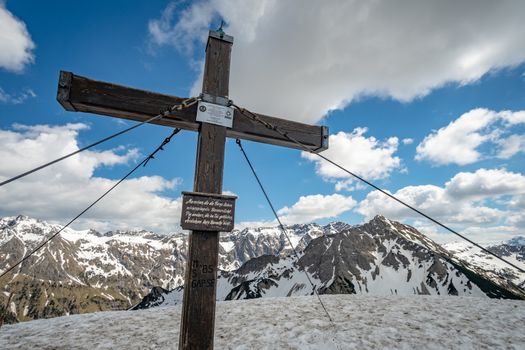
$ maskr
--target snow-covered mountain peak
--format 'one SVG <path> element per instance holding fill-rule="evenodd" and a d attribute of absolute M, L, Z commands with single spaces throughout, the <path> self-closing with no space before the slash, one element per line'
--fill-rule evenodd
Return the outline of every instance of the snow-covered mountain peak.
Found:
<path fill-rule="evenodd" d="M 235 232 L 240 236 L 250 236 L 257 237 L 263 235 L 277 235 L 281 232 L 279 228 L 274 226 L 270 226 L 266 227 L 245 228 L 241 230 Z"/>
<path fill-rule="evenodd" d="M 60 230 L 61 226 L 59 225 L 51 224 L 44 221 L 28 217 L 23 215 L 21 215 L 14 217 L 5 217 L 0 219 L 0 245 L 2 245 L 14 238 L 15 238 L 32 246 L 51 234 Z M 63 232 L 71 232 L 71 229 L 67 229 Z"/>
<path fill-rule="evenodd" d="M 343 222 L 335 221 L 337 222 L 333 222 L 329 223 L 323 227 L 323 231 L 327 234 L 334 234 L 339 232 L 345 229 L 352 227 L 352 225 Z"/>
<path fill-rule="evenodd" d="M 298 259 L 285 245 L 278 256 L 258 249 L 257 257 L 247 261 L 234 271 L 220 271 L 217 285 L 217 300 L 226 300 L 305 295 L 313 294 L 313 287 L 321 294 L 413 295 L 413 294 L 486 296 L 505 298 L 516 298 L 525 297 L 521 292 L 502 278 L 455 258 L 447 251 L 412 227 L 388 219 L 383 216 L 377 216 L 366 224 L 353 226 L 347 225 L 341 231 L 325 235 L 323 229 L 333 228 L 334 225 L 322 227 L 313 225 L 295 226 L 296 229 L 310 228 L 306 235 L 292 231 L 292 227 L 287 228 L 295 239 L 310 237 L 310 241 L 300 251 Z M 156 296 L 149 296 L 134 308 L 144 308 L 161 305 L 172 305 L 182 302 L 183 286 Z M 248 242 L 241 239 L 235 245 L 232 252 Z M 275 236 L 267 237 L 261 234 L 256 242 L 261 242 L 265 239 L 275 239 Z M 309 236 L 314 232 L 318 232 L 316 237 Z M 308 278 L 303 272 L 308 271 Z M 310 286 L 310 279 L 315 287 Z"/>
<path fill-rule="evenodd" d="M 23 215 L 16 216 L 0 218 L 0 229 L 4 229 L 8 228 L 15 229 L 25 229 L 37 226 L 53 226 L 47 222 L 36 219 Z"/>
<path fill-rule="evenodd" d="M 516 236 L 511 239 L 507 241 L 507 244 L 514 247 L 525 247 L 525 236 Z"/>
<path fill-rule="evenodd" d="M 459 257 L 473 256 L 480 265 L 467 260 L 466 264 L 452 258 L 451 254 L 414 228 L 377 215 L 368 223 L 353 226 L 342 222 L 334 222 L 323 226 L 314 223 L 287 226 L 286 231 L 290 239 L 277 227 L 247 228 L 220 235 L 220 274 L 217 295 L 224 299 L 266 296 L 305 295 L 313 292 L 303 272 L 308 271 L 317 289 L 322 293 L 414 294 L 435 294 L 484 295 L 481 289 L 494 281 L 505 288 L 498 279 L 497 274 L 506 276 L 516 283 L 524 285 L 525 275 L 516 274 L 490 257 L 479 259 L 479 252 L 471 251 L 469 246 L 453 249 Z M 17 269 L 16 284 L 9 287 L 16 292 L 16 318 L 25 319 L 55 316 L 65 312 L 80 312 L 127 307 L 136 302 L 154 286 L 181 292 L 186 263 L 187 235 L 183 233 L 161 235 L 141 230 L 116 230 L 104 233 L 93 230 L 78 231 L 68 228 Z M 0 218 L 0 272 L 18 261 L 37 243 L 63 227 L 24 216 Z M 514 244 L 490 247 L 517 264 L 524 264 L 525 247 L 516 245 L 524 238 L 518 238 Z M 30 308 L 32 295 L 45 295 L 46 303 L 35 309 Z M 9 293 L 0 293 L 0 306 L 4 300 Z M 292 245 L 299 253 L 299 260 L 293 254 Z M 488 268 L 494 272 L 479 277 Z M 484 287 L 476 287 L 480 280 Z"/>
<path fill-rule="evenodd" d="M 115 230 L 102 233 L 101 236 L 106 237 L 112 237 L 116 239 L 123 237 L 136 238 L 140 238 L 148 240 L 161 240 L 167 238 L 185 235 L 182 233 L 177 233 L 165 235 L 163 234 L 158 234 L 150 231 L 144 230 Z"/>

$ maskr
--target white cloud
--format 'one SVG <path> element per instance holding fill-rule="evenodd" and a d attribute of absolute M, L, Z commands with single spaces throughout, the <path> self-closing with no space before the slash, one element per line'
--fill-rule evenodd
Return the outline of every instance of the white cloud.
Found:
<path fill-rule="evenodd" d="M 133 162 L 139 157 L 138 150 L 132 149 L 126 151 L 121 147 L 112 150 L 100 151 L 85 151 L 57 164 L 21 179 L 0 187 L 0 196 L 2 200 L 0 216 L 8 216 L 22 214 L 64 224 L 76 215 L 118 181 L 94 175 L 97 169 Z M 118 228 L 144 228 L 160 232 L 170 232 L 178 229 L 181 206 L 180 198 L 174 199 L 161 195 L 163 191 L 173 189 L 180 183 L 179 179 L 167 180 L 159 176 L 143 176 L 126 180 L 84 215 L 72 226 L 79 228 L 113 229 Z M 61 126 L 38 125 L 34 126 L 14 125 L 12 130 L 0 130 L 0 157 L 3 161 L 0 171 L 0 180 L 4 180 L 63 155 L 79 149 L 78 140 L 78 133 L 88 127 L 84 124 L 68 124 Z M 128 171 L 123 169 L 123 175 Z"/>
<path fill-rule="evenodd" d="M 27 99 L 36 97 L 36 94 L 31 89 L 27 89 L 21 93 L 15 96 L 7 93 L 0 87 L 0 102 L 3 103 L 15 104 L 19 104 L 23 103 Z"/>
<path fill-rule="evenodd" d="M 413 143 L 414 140 L 411 138 L 404 138 L 403 140 L 402 138 L 402 143 L 405 145 L 409 145 Z"/>
<path fill-rule="evenodd" d="M 510 222 L 506 222 L 510 225 L 503 225 L 490 227 L 482 226 L 471 226 L 465 229 L 463 233 L 476 242 L 482 244 L 496 244 L 501 243 L 507 241 L 517 235 L 523 235 L 523 228 L 525 225 L 522 225 L 521 228 Z M 456 241 L 458 240 L 457 236 L 454 236 Z"/>
<path fill-rule="evenodd" d="M 508 159 L 520 152 L 525 152 L 525 135 L 518 135 L 514 134 L 505 139 L 498 140 L 497 144 L 498 143 L 500 147 L 499 153 L 498 153 L 497 157 L 503 159 Z"/>
<path fill-rule="evenodd" d="M 351 209 L 356 205 L 356 201 L 350 196 L 344 196 L 339 194 L 325 195 L 316 194 L 318 195 L 301 196 L 298 201 L 292 207 L 285 207 L 278 210 L 278 214 L 284 224 L 294 224 L 312 222 L 316 220 L 328 218 L 334 218 L 343 213 Z"/>
<path fill-rule="evenodd" d="M 329 141 L 330 146 L 328 150 L 324 151 L 323 155 L 347 169 L 367 179 L 372 180 L 384 178 L 389 176 L 391 172 L 401 167 L 401 159 L 393 154 L 397 151 L 399 140 L 395 137 L 391 137 L 384 141 L 380 141 L 373 137 L 366 137 L 363 135 L 367 132 L 367 128 L 355 128 L 352 133 L 340 132 L 330 136 Z M 356 189 L 352 184 L 352 180 L 350 175 L 339 168 L 325 161 L 314 154 L 302 152 L 302 157 L 307 159 L 316 163 L 316 170 L 318 174 L 327 180 L 336 180 L 336 190 L 340 190 L 344 189 L 351 190 Z"/>
<path fill-rule="evenodd" d="M 368 187 L 361 182 L 356 181 L 354 178 L 349 178 L 349 179 L 337 181 L 335 183 L 335 189 L 337 192 L 344 191 L 353 191 L 366 189 Z"/>
<path fill-rule="evenodd" d="M 499 113 L 501 118 L 505 121 L 511 125 L 521 124 L 525 123 L 525 111 L 511 112 L 513 111 L 503 111 Z"/>
<path fill-rule="evenodd" d="M 358 203 L 350 196 L 344 196 L 339 194 L 325 195 L 318 194 L 314 195 L 301 196 L 297 202 L 290 207 L 286 206 L 278 210 L 277 213 L 282 223 L 286 225 L 300 224 L 314 222 L 318 220 L 335 218 L 343 213 L 352 209 Z M 236 223 L 236 228 L 241 229 L 249 227 L 265 227 L 278 225 L 277 220 L 267 220 L 265 221 L 249 221 Z"/>
<path fill-rule="evenodd" d="M 509 201 L 509 205 L 514 208 L 524 209 L 525 211 L 525 195 L 515 195 L 517 196 L 513 196 L 511 200 Z"/>
<path fill-rule="evenodd" d="M 518 228 L 520 230 L 516 230 L 515 234 L 519 234 L 523 235 L 523 231 L 525 230 L 525 215 L 522 210 L 521 212 L 517 212 L 510 215 L 507 219 L 507 223 L 514 226 Z"/>
<path fill-rule="evenodd" d="M 24 68 L 27 65 L 34 62 L 34 57 L 33 50 L 35 46 L 26 27 L 25 23 L 18 19 L 9 11 L 5 7 L 4 3 L 0 1 L 0 67 L 10 71 L 21 72 Z"/>
<path fill-rule="evenodd" d="M 278 226 L 278 224 L 276 220 L 269 220 L 267 221 L 248 221 L 236 222 L 234 228 L 238 230 L 242 230 L 246 228 L 252 228 L 269 227 L 273 227 Z"/>
<path fill-rule="evenodd" d="M 487 157 L 509 158 L 524 149 L 519 147 L 524 143 L 524 135 L 508 135 L 512 126 L 525 122 L 525 111 L 510 112 L 506 111 L 497 112 L 481 108 L 477 108 L 465 113 L 445 127 L 441 128 L 427 136 L 416 148 L 416 160 L 427 160 L 439 165 L 454 164 L 464 165 L 473 163 Z M 479 149 L 482 145 L 491 143 L 500 146 L 497 154 L 482 154 Z"/>
<path fill-rule="evenodd" d="M 383 0 L 373 1 L 344 1 L 206 0 L 193 2 L 188 7 L 169 5 L 161 18 L 150 21 L 149 31 L 154 42 L 160 45 L 171 45 L 186 49 L 196 42 L 201 50 L 212 21 L 217 24 L 219 16 L 224 18 L 228 24 L 225 30 L 235 37 L 232 62 L 230 95 L 238 104 L 259 112 L 306 122 L 317 122 L 330 110 L 341 108 L 360 96 L 375 95 L 407 101 L 426 94 L 447 83 L 467 84 L 476 81 L 487 72 L 519 64 L 525 60 L 525 23 L 522 18 L 525 8 L 525 1 L 490 2 L 468 1 L 413 1 L 395 2 Z M 201 82 L 196 80 L 193 93 L 200 91 Z"/>
<path fill-rule="evenodd" d="M 170 3 L 162 13 L 160 19 L 154 19 L 149 21 L 148 28 L 150 36 L 154 44 L 159 45 L 171 44 L 180 49 L 189 50 L 192 46 L 192 41 L 198 38 L 203 40 L 209 32 L 205 31 L 199 33 L 192 30 L 194 28 L 199 28 L 206 27 L 208 23 L 212 20 L 214 11 L 212 7 L 208 6 L 204 3 L 198 2 L 183 11 L 179 21 L 174 26 L 172 23 L 172 18 L 177 9 L 175 3 Z"/>
<path fill-rule="evenodd" d="M 455 175 L 445 186 L 448 195 L 452 198 L 466 199 L 467 198 L 476 198 L 480 199 L 505 195 L 513 195 L 521 193 L 525 193 L 525 177 L 521 174 L 515 173 L 500 169 L 484 169 L 482 168 L 473 173 L 469 172 L 461 172 Z"/>
<path fill-rule="evenodd" d="M 483 226 L 470 226 L 459 232 L 463 235 L 465 235 L 470 239 L 477 243 L 484 245 L 498 244 L 502 242 L 507 241 L 513 237 L 523 232 L 515 226 L 493 226 L 489 227 Z M 430 222 L 416 221 L 412 224 L 418 230 L 438 243 L 443 244 L 453 242 L 464 242 L 460 237 L 447 231 L 439 230 L 436 225 L 432 225 Z"/>
<path fill-rule="evenodd" d="M 521 174 L 507 171 L 503 169 L 480 169 L 472 173 L 463 172 L 457 174 L 442 187 L 431 185 L 408 186 L 395 191 L 394 196 L 430 216 L 465 232 L 475 232 L 477 238 L 482 238 L 483 232 L 487 235 L 496 232 L 496 227 L 505 227 L 505 233 L 513 232 L 517 234 L 522 226 L 522 211 L 518 208 L 521 202 L 519 195 L 525 193 L 525 176 Z M 372 191 L 359 204 L 356 211 L 368 218 L 381 214 L 392 219 L 405 221 L 414 220 L 419 226 L 424 228 L 429 223 L 421 224 L 423 220 L 421 216 L 377 191 Z M 494 239 L 501 240 L 503 236 L 496 235 Z M 504 198 L 512 195 L 511 201 Z M 497 200 L 499 205 L 490 205 Z M 489 239 L 488 235 L 484 239 Z"/>
<path fill-rule="evenodd" d="M 472 202 L 462 201 L 454 201 L 448 197 L 444 189 L 431 185 L 422 185 L 420 186 L 409 186 L 401 189 L 394 193 L 394 196 L 430 216 L 438 219 L 450 224 L 494 224 L 504 217 L 504 212 L 498 209 L 476 204 Z M 414 219 L 420 218 L 421 216 L 395 201 L 387 197 L 383 194 L 377 191 L 372 191 L 367 196 L 358 206 L 357 212 L 363 215 L 367 218 L 371 218 L 376 215 L 381 214 L 389 218 L 397 220 Z"/>
<path fill-rule="evenodd" d="M 483 130 L 496 119 L 495 114 L 485 109 L 476 109 L 464 114 L 456 120 L 451 122 L 447 127 L 442 128 L 426 137 L 417 147 L 416 159 L 419 160 L 427 159 L 439 164 L 443 164 L 454 163 L 463 165 L 475 162 L 479 160 L 481 155 L 476 149 L 483 143 L 489 141 L 490 137 L 490 133 L 479 133 Z"/>
<path fill-rule="evenodd" d="M 515 235 L 523 235 L 525 231 L 525 194 L 520 194 L 515 195 L 510 199 L 508 204 L 511 209 L 516 209 L 509 213 L 508 217 L 506 218 L 506 222 L 508 226 L 514 229 L 512 233 Z"/>

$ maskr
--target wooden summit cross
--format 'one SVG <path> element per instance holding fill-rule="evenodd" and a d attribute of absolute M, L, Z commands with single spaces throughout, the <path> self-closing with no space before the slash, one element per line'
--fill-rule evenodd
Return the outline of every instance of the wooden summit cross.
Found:
<path fill-rule="evenodd" d="M 219 232 L 206 230 L 193 230 L 189 236 L 189 247 L 186 271 L 179 344 L 179 349 L 213 349 L 216 295 L 216 286 L 219 246 Z M 238 110 L 234 110 L 232 127 L 226 127 L 196 120 L 197 105 L 173 112 L 170 116 L 155 120 L 151 123 L 199 132 L 193 191 L 212 195 L 222 194 L 224 153 L 226 137 L 243 139 L 299 149 L 303 148 L 279 133 L 257 122 L 242 115 Z M 184 99 L 93 80 L 66 72 L 60 71 L 57 99 L 66 110 L 84 112 L 140 121 L 144 121 L 158 114 L 162 108 L 180 104 Z M 221 30 L 209 32 L 207 47 L 202 92 L 208 103 L 221 104 L 228 99 L 230 60 L 233 38 Z M 258 114 L 258 118 L 275 126 L 312 151 L 319 152 L 328 148 L 328 128 L 321 126 L 314 126 Z"/>

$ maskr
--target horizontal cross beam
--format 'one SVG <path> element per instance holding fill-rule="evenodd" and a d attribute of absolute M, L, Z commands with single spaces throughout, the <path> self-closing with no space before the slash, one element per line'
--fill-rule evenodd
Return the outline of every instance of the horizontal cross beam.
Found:
<path fill-rule="evenodd" d="M 91 79 L 76 75 L 70 72 L 60 71 L 57 100 L 66 110 L 91 113 L 138 121 L 144 121 L 156 115 L 165 108 L 181 103 L 185 98 L 155 93 Z M 328 128 L 324 126 L 315 126 L 268 116 L 256 114 L 260 119 L 277 127 L 280 131 L 288 134 L 290 138 L 296 140 L 314 152 L 319 152 L 328 148 Z M 227 137 L 247 140 L 299 149 L 303 148 L 279 133 L 266 127 L 258 122 L 243 116 L 239 111 L 235 110 L 233 126 L 227 129 Z M 199 131 L 199 124 L 196 120 L 196 105 L 179 111 L 175 111 L 168 117 L 156 120 L 151 123 L 165 126 L 195 131 Z"/>

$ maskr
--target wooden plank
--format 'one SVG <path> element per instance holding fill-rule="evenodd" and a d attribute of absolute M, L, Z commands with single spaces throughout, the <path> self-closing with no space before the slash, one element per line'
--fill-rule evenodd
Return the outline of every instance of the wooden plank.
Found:
<path fill-rule="evenodd" d="M 213 349 L 216 297 L 217 274 L 219 251 L 219 232 L 213 231 L 199 231 L 195 230 L 190 233 L 185 281 L 179 342 L 179 349 L 183 350 L 196 349 Z M 207 123 L 203 123 L 199 131 L 195 178 L 194 183 L 194 192 L 217 194 L 222 193 L 224 158 L 226 135 L 226 127 Z M 231 49 L 232 43 L 210 36 L 208 40 L 203 83 L 203 93 L 219 96 L 228 96 L 228 89 Z"/>
<path fill-rule="evenodd" d="M 75 111 L 75 108 L 71 105 L 70 100 L 70 94 L 73 75 L 68 72 L 60 71 L 57 95 L 57 99 L 64 109 L 68 111 Z"/>
<path fill-rule="evenodd" d="M 280 131 L 286 133 L 294 140 L 298 141 L 314 152 L 319 152 L 328 149 L 328 135 L 329 137 L 328 127 L 324 126 L 318 126 L 305 124 L 280 118 L 272 117 L 256 113 L 253 113 L 260 119 L 278 127 Z M 227 137 L 236 138 L 264 143 L 303 150 L 302 147 L 284 137 L 278 132 L 268 128 L 261 124 L 243 116 L 239 110 L 235 110 L 234 115 L 234 120 L 232 129 L 227 129 Z"/>
<path fill-rule="evenodd" d="M 60 72 L 57 99 L 66 110 L 91 113 L 116 117 L 131 120 L 144 121 L 159 113 L 161 109 L 180 103 L 185 98 L 160 94 L 95 80 L 73 74 L 69 72 Z M 227 137 L 236 138 L 299 149 L 301 148 L 278 133 L 258 123 L 243 116 L 236 109 L 232 129 L 225 130 Z M 321 151 L 328 148 L 328 131 L 326 127 L 309 125 L 283 119 L 256 114 L 263 120 L 275 125 L 281 130 L 288 132 L 290 136 L 302 143 L 312 150 Z M 196 105 L 181 111 L 174 112 L 171 117 L 155 121 L 154 124 L 194 131 L 199 130 L 199 123 L 195 122 L 196 112 Z"/>

